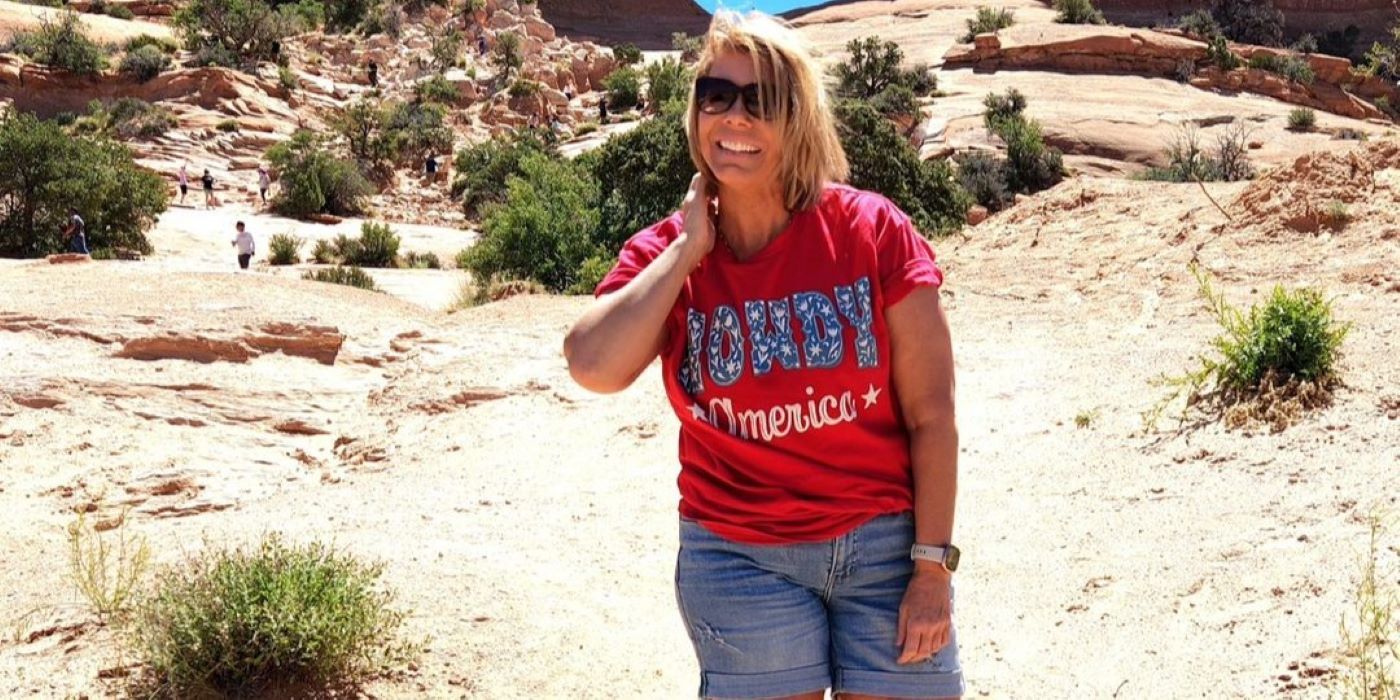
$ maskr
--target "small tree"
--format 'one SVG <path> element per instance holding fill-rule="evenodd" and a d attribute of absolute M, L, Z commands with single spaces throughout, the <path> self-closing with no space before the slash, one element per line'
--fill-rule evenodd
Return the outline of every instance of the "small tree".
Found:
<path fill-rule="evenodd" d="M 42 17 L 40 28 L 34 33 L 19 33 L 14 36 L 11 43 L 14 51 L 40 63 L 81 75 L 94 75 L 105 69 L 108 64 L 104 50 L 88 37 L 82 23 L 73 11 L 64 11 L 56 22 Z"/>
<path fill-rule="evenodd" d="M 896 43 L 891 41 L 881 41 L 876 35 L 862 39 L 852 39 L 845 45 L 850 57 L 845 62 L 837 64 L 833 70 L 839 82 L 838 94 L 847 97 L 862 99 L 872 98 L 891 85 L 900 82 L 901 73 L 899 67 L 903 59 L 903 53 Z"/>
<path fill-rule="evenodd" d="M 1393 80 L 1400 80 L 1400 21 L 1389 28 L 1389 39 L 1384 42 L 1375 42 L 1365 54 L 1363 61 L 1362 69 L 1365 73 Z"/>
<path fill-rule="evenodd" d="M 496 36 L 496 44 L 492 53 L 492 62 L 508 75 L 518 71 L 523 65 L 522 41 L 520 35 L 514 32 L 504 32 Z"/>
<path fill-rule="evenodd" d="M 1101 25 L 1106 23 L 1104 16 L 1093 4 L 1092 0 L 1054 0 L 1054 7 L 1058 12 L 1055 21 L 1059 23 L 1074 24 L 1084 24 Z"/>
<path fill-rule="evenodd" d="M 633 65 L 642 62 L 643 58 L 642 51 L 634 44 L 628 43 L 624 43 L 613 47 L 613 52 L 614 56 L 621 65 Z"/>
<path fill-rule="evenodd" d="M 1234 42 L 1274 46 L 1283 46 L 1284 15 L 1268 0 L 1213 0 L 1211 14 L 1219 24 L 1224 35 Z"/>
<path fill-rule="evenodd" d="M 145 45 L 126 53 L 120 64 L 120 70 L 132 75 L 142 82 L 148 81 L 156 77 L 170 66 L 171 58 L 155 46 Z"/>
<path fill-rule="evenodd" d="M 692 63 L 698 60 L 700 53 L 704 47 L 704 37 L 698 36 L 691 36 L 684 32 L 673 32 L 672 37 L 672 49 L 680 52 L 681 61 L 685 63 Z"/>
<path fill-rule="evenodd" d="M 977 8 L 976 14 L 973 19 L 966 20 L 968 31 L 961 39 L 964 43 L 973 41 L 976 35 L 986 33 L 993 33 L 1013 25 L 1015 21 L 1013 11 L 1006 9 L 996 10 L 983 6 Z"/>
<path fill-rule="evenodd" d="M 299 130 L 290 139 L 271 148 L 265 156 L 280 174 L 281 187 L 273 203 L 273 209 L 284 215 L 301 218 L 321 212 L 337 215 L 351 215 L 361 213 L 365 200 L 373 190 L 355 163 L 337 158 L 328 151 L 325 138 L 307 130 Z"/>
<path fill-rule="evenodd" d="M 648 83 L 647 100 L 653 110 L 659 112 L 665 104 L 673 100 L 684 100 L 688 95 L 691 79 L 691 71 L 675 58 L 668 56 L 646 66 L 645 71 Z"/>
<path fill-rule="evenodd" d="M 606 77 L 603 82 L 607 92 L 609 107 L 616 110 L 624 110 L 632 108 L 638 103 L 641 88 L 640 75 L 636 69 L 629 66 L 625 66 L 615 70 Z"/>
<path fill-rule="evenodd" d="M 452 186 L 452 196 L 462 198 L 466 216 L 475 217 L 481 213 L 481 208 L 488 203 L 502 199 L 506 192 L 506 184 L 509 178 L 520 173 L 520 164 L 529 153 L 552 153 L 550 147 L 534 132 L 522 131 L 512 140 L 489 140 L 462 149 L 455 155 L 454 170 L 457 174 Z"/>
<path fill-rule="evenodd" d="M 186 48 L 196 53 L 199 63 L 233 66 L 274 58 L 274 47 L 287 36 L 307 28 L 305 14 L 300 14 L 296 5 L 284 5 L 276 9 L 261 0 L 193 0 L 176 11 L 172 23 L 182 37 Z"/>
<path fill-rule="evenodd" d="M 434 70 L 441 72 L 449 69 L 455 66 L 464 40 L 463 35 L 455 29 L 448 29 L 433 38 L 430 50 L 431 66 Z"/>
<path fill-rule="evenodd" d="M 660 115 L 623 134 L 611 138 L 600 148 L 579 158 L 598 180 L 600 221 L 597 239 L 606 255 L 615 256 L 627 238 L 637 231 L 670 214 L 684 197 L 695 169 L 690 157 L 683 123 L 684 105 L 673 102 L 662 106 Z"/>

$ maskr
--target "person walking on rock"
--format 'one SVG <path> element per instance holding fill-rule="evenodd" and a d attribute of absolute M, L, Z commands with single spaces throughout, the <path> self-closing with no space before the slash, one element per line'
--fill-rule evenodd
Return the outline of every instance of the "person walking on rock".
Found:
<path fill-rule="evenodd" d="M 368 81 L 371 87 L 376 89 L 378 86 L 378 66 L 376 62 L 370 61 L 367 66 Z"/>
<path fill-rule="evenodd" d="M 605 126 L 608 122 L 608 104 L 606 95 L 600 96 L 598 105 L 599 115 L 599 123 Z"/>
<path fill-rule="evenodd" d="M 205 169 L 201 180 L 205 197 L 205 204 L 207 208 L 212 208 L 217 204 L 214 194 L 214 180 L 208 169 Z"/>
<path fill-rule="evenodd" d="M 844 700 L 959 698 L 965 692 L 953 617 L 953 576 L 961 556 L 952 543 L 959 445 L 955 416 L 953 346 L 938 290 L 944 278 L 932 249 L 906 213 L 884 196 L 843 184 L 850 172 L 823 82 L 824 71 L 794 29 L 765 14 L 716 11 L 692 85 L 685 125 L 695 175 L 679 211 L 631 236 L 563 344 L 571 377 L 586 389 L 606 394 L 626 389 L 659 357 L 666 396 L 679 421 L 676 599 L 699 665 L 699 695 L 704 698 L 822 700 L 827 689 Z"/>
<path fill-rule="evenodd" d="M 265 206 L 267 203 L 267 195 L 270 189 L 271 182 L 269 173 L 266 166 L 259 166 L 258 171 L 259 188 L 261 200 Z"/>
<path fill-rule="evenodd" d="M 85 234 L 85 223 L 76 208 L 70 207 L 68 211 L 69 215 L 68 224 L 63 228 L 63 233 L 69 252 L 90 255 Z"/>
<path fill-rule="evenodd" d="M 247 230 L 244 222 L 238 221 L 236 225 L 237 236 L 233 239 L 232 244 L 236 249 L 238 262 L 240 269 L 247 270 L 250 262 L 255 252 L 255 245 L 253 237 Z"/>
<path fill-rule="evenodd" d="M 180 194 L 180 198 L 179 202 L 183 205 L 188 189 L 188 177 L 186 167 L 183 163 L 178 172 L 177 177 Z"/>

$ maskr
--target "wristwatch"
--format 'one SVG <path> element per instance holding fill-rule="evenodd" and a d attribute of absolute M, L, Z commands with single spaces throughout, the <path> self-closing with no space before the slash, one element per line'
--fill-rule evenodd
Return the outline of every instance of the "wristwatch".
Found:
<path fill-rule="evenodd" d="M 960 551 L 957 547 L 950 544 L 944 547 L 915 544 L 911 550 L 910 556 L 912 560 L 921 560 L 939 563 L 945 570 L 951 573 L 957 570 L 960 558 Z"/>

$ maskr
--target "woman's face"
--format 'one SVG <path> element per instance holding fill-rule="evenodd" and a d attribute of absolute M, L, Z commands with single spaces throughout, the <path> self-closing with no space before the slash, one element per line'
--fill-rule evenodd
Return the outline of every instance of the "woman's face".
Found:
<path fill-rule="evenodd" d="M 749 188 L 771 189 L 776 182 L 780 163 L 779 136 L 774 124 L 749 115 L 742 98 L 736 100 L 723 114 L 709 114 L 700 110 L 697 116 L 697 131 L 705 161 L 720 183 L 730 189 Z M 717 56 L 707 73 L 709 77 L 726 79 L 741 87 L 754 83 L 758 80 L 751 59 L 742 53 L 725 53 Z"/>

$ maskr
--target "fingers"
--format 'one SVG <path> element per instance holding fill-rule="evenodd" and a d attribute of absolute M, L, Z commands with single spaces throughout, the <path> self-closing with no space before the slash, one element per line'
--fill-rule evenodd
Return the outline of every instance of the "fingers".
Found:
<path fill-rule="evenodd" d="M 901 612 L 898 638 L 896 643 L 901 649 L 901 653 L 897 661 L 900 665 L 924 661 L 931 657 L 948 644 L 950 640 L 950 625 L 946 618 L 938 621 L 924 620 L 909 622 L 905 620 L 905 614 Z"/>

